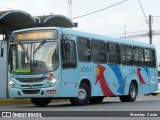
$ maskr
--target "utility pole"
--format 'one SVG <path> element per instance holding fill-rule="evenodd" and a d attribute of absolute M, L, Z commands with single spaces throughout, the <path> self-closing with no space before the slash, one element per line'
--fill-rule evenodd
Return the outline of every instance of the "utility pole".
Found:
<path fill-rule="evenodd" d="M 151 45 L 152 43 L 152 17 L 153 16 L 149 15 L 149 39 Z"/>
<path fill-rule="evenodd" d="M 68 0 L 68 15 L 71 20 L 72 18 L 72 0 Z"/>
<path fill-rule="evenodd" d="M 126 24 L 124 24 L 124 38 L 125 38 L 127 33 L 126 30 Z"/>

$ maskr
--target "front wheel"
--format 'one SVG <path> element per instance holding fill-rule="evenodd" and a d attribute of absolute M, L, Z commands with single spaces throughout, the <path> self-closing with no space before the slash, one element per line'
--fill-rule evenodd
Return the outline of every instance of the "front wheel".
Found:
<path fill-rule="evenodd" d="M 83 105 L 87 104 L 90 98 L 90 89 L 88 85 L 83 83 L 80 85 L 78 92 L 80 92 L 78 94 L 80 95 L 77 97 L 71 98 L 69 99 L 72 105 Z"/>
<path fill-rule="evenodd" d="M 30 98 L 31 102 L 35 105 L 39 107 L 43 107 L 48 105 L 51 101 L 53 99 L 49 98 Z"/>
<path fill-rule="evenodd" d="M 129 92 L 127 96 L 121 96 L 119 97 L 122 103 L 123 102 L 134 102 L 136 100 L 138 89 L 135 83 L 133 81 L 130 85 Z"/>

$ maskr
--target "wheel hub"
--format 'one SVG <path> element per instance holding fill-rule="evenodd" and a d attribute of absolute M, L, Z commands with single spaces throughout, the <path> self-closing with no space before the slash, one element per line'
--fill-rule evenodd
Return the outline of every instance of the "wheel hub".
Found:
<path fill-rule="evenodd" d="M 134 88 L 132 86 L 130 93 L 132 98 L 134 98 L 136 94 L 136 92 Z"/>
<path fill-rule="evenodd" d="M 79 89 L 79 99 L 83 100 L 84 99 L 86 98 L 86 91 L 83 89 Z"/>

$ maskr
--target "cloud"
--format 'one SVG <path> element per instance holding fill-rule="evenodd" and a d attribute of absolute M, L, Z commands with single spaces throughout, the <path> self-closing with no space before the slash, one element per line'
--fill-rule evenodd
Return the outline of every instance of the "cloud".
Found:
<path fill-rule="evenodd" d="M 24 1 L 20 0 L 1 0 L 0 3 L 2 5 L 3 3 L 3 6 L 1 6 L 0 7 L 1 10 L 22 10 L 27 12 L 30 13 L 30 14 L 35 16 L 36 15 L 47 15 L 51 13 L 55 14 L 59 14 L 66 15 L 66 17 L 68 13 L 67 0 L 66 1 L 62 0 L 22 0 Z"/>
<path fill-rule="evenodd" d="M 80 18 L 73 21 L 77 21 L 79 25 L 78 29 L 83 31 L 84 30 L 88 32 L 91 32 L 99 34 L 112 34 L 123 33 L 124 31 L 124 27 L 126 27 L 126 31 L 129 32 L 138 31 L 136 30 L 141 31 L 137 29 L 137 26 L 142 30 L 146 29 L 146 26 L 143 28 L 142 24 L 146 24 L 145 23 L 141 16 L 140 16 L 136 14 L 130 14 L 127 12 L 112 12 L 112 14 L 100 15 L 89 17 Z"/>
<path fill-rule="evenodd" d="M 134 0 L 128 0 L 128 1 L 124 3 L 94 14 L 79 19 L 75 19 L 74 22 L 78 22 L 79 26 L 79 27 L 74 29 L 89 32 L 96 33 L 98 34 L 111 35 L 119 33 L 124 33 L 124 27 L 128 34 L 128 32 L 134 32 L 144 30 L 148 30 L 148 26 L 147 25 L 143 14 L 139 4 L 138 1 Z M 34 16 L 43 15 L 47 15 L 51 13 L 56 14 L 61 14 L 67 16 L 68 16 L 68 0 L 16 0 L 0 0 L 0 10 L 7 10 L 11 9 L 18 10 L 22 10 L 27 12 Z M 122 0 L 73 0 L 73 6 L 72 4 L 73 12 L 72 10 L 73 15 L 71 16 L 75 17 L 80 16 L 111 5 L 121 1 Z M 145 1 L 141 1 L 146 16 L 151 15 L 159 16 L 160 6 L 159 8 L 160 0 L 147 0 Z M 160 19 L 158 18 L 153 18 L 153 30 L 155 29 L 159 29 L 159 23 L 158 21 L 155 25 L 155 20 L 159 21 Z M 153 37 L 153 43 L 157 45 L 160 44 L 157 37 Z M 139 39 L 139 41 L 148 41 L 148 38 L 141 38 L 143 39 Z M 159 53 L 160 50 L 158 49 L 158 53 Z M 160 55 L 159 58 L 160 60 Z"/>

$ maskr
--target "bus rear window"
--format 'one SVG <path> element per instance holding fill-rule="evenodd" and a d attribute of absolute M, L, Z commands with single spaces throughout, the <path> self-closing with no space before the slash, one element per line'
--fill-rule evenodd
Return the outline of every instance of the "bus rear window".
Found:
<path fill-rule="evenodd" d="M 151 49 L 145 49 L 145 58 L 146 66 L 149 67 L 156 67 L 155 53 L 155 51 Z"/>

